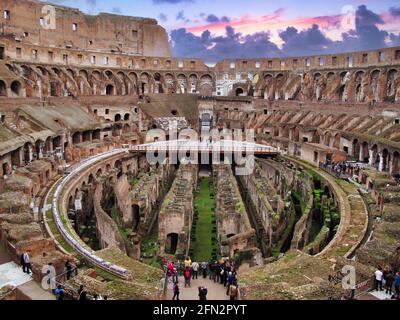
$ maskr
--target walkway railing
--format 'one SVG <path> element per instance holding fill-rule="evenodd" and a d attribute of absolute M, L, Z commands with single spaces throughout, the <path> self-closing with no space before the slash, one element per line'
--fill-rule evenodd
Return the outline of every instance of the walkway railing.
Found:
<path fill-rule="evenodd" d="M 100 268 L 125 279 L 129 278 L 130 274 L 128 270 L 117 265 L 111 263 L 97 256 L 95 252 L 82 245 L 81 242 L 74 238 L 74 237 L 66 227 L 63 222 L 62 217 L 58 208 L 60 197 L 66 185 L 70 182 L 83 170 L 98 162 L 119 154 L 127 153 L 127 149 L 117 149 L 95 156 L 91 157 L 83 161 L 79 164 L 68 169 L 65 177 L 57 187 L 52 199 L 52 211 L 56 225 L 61 234 L 71 247 L 90 262 Z"/>
<path fill-rule="evenodd" d="M 169 141 L 157 142 L 139 145 L 130 145 L 130 151 L 165 151 L 176 152 L 190 150 L 201 152 L 247 152 L 276 154 L 280 152 L 277 148 L 270 146 L 242 141 L 226 140 L 219 142 L 207 143 L 188 140 L 173 140 Z"/>

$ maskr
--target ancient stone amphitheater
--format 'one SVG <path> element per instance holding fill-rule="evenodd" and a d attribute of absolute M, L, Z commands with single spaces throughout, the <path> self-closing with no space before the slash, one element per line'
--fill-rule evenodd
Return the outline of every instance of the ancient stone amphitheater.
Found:
<path fill-rule="evenodd" d="M 336 299 L 349 292 L 342 284 L 343 266 L 355 266 L 356 281 L 352 295 L 372 300 L 373 273 L 378 266 L 390 265 L 393 270 L 400 269 L 400 107 L 400 48 L 385 48 L 375 51 L 279 59 L 227 60 L 210 67 L 198 59 L 171 57 L 166 31 L 154 20 L 105 14 L 87 16 L 78 10 L 25 0 L 0 0 L 1 13 L 0 42 L 0 267 L 19 264 L 21 254 L 28 251 L 33 271 L 32 290 L 23 289 L 26 284 L 0 283 L 0 299 L 36 298 L 46 296 L 40 284 L 43 276 L 42 268 L 51 264 L 56 270 L 57 279 L 72 297 L 81 284 L 91 293 L 106 295 L 111 299 L 167 299 L 169 294 L 161 263 L 170 260 L 181 261 L 188 255 L 199 262 L 226 258 L 232 259 L 237 267 L 241 299 Z M 187 153 L 174 162 L 171 149 L 160 163 L 152 164 L 146 155 L 155 146 L 163 147 L 162 141 L 190 140 L 192 132 L 199 133 L 211 129 L 213 133 L 201 152 L 199 145 L 191 151 L 208 159 L 210 141 L 222 141 L 230 131 L 254 132 L 255 158 L 252 171 L 246 175 L 236 175 L 238 165 L 221 162 L 219 158 L 207 163 L 189 164 Z M 77 264 L 78 275 L 66 280 L 65 265 L 68 260 Z M 56 15 L 54 26 L 43 17 L 54 11 Z"/>

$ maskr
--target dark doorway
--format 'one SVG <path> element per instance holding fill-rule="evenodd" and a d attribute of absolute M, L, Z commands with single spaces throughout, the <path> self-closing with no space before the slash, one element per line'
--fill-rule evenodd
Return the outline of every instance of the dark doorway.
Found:
<path fill-rule="evenodd" d="M 175 254 L 176 250 L 177 250 L 178 240 L 178 234 L 174 233 L 171 233 L 167 235 L 166 246 L 166 250 L 165 248 L 166 253 L 171 254 Z"/>

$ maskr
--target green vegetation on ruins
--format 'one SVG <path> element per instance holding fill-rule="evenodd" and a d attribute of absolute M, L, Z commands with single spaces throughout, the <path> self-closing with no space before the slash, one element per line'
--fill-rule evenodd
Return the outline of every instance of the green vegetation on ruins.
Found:
<path fill-rule="evenodd" d="M 216 246 L 217 240 L 217 235 L 215 215 L 215 197 L 212 182 L 212 178 L 208 177 L 201 177 L 199 180 L 199 184 L 198 189 L 195 193 L 194 203 L 195 209 L 195 218 L 194 218 L 190 252 L 192 256 L 192 259 L 196 259 L 198 261 L 208 261 L 217 257 L 217 250 Z"/>

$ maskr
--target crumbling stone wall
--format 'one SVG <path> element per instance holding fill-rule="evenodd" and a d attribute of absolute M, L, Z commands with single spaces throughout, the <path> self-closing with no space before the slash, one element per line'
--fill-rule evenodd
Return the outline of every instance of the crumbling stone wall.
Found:
<path fill-rule="evenodd" d="M 196 165 L 186 164 L 181 164 L 176 173 L 176 176 L 171 188 L 164 200 L 159 213 L 159 235 L 160 255 L 163 256 L 168 250 L 168 248 L 167 239 L 169 235 L 173 234 L 177 235 L 178 238 L 176 251 L 174 253 L 176 256 L 181 258 L 187 254 L 190 246 L 190 233 L 192 225 L 194 212 L 193 203 L 193 192 L 197 185 L 198 173 L 198 168 Z"/>

